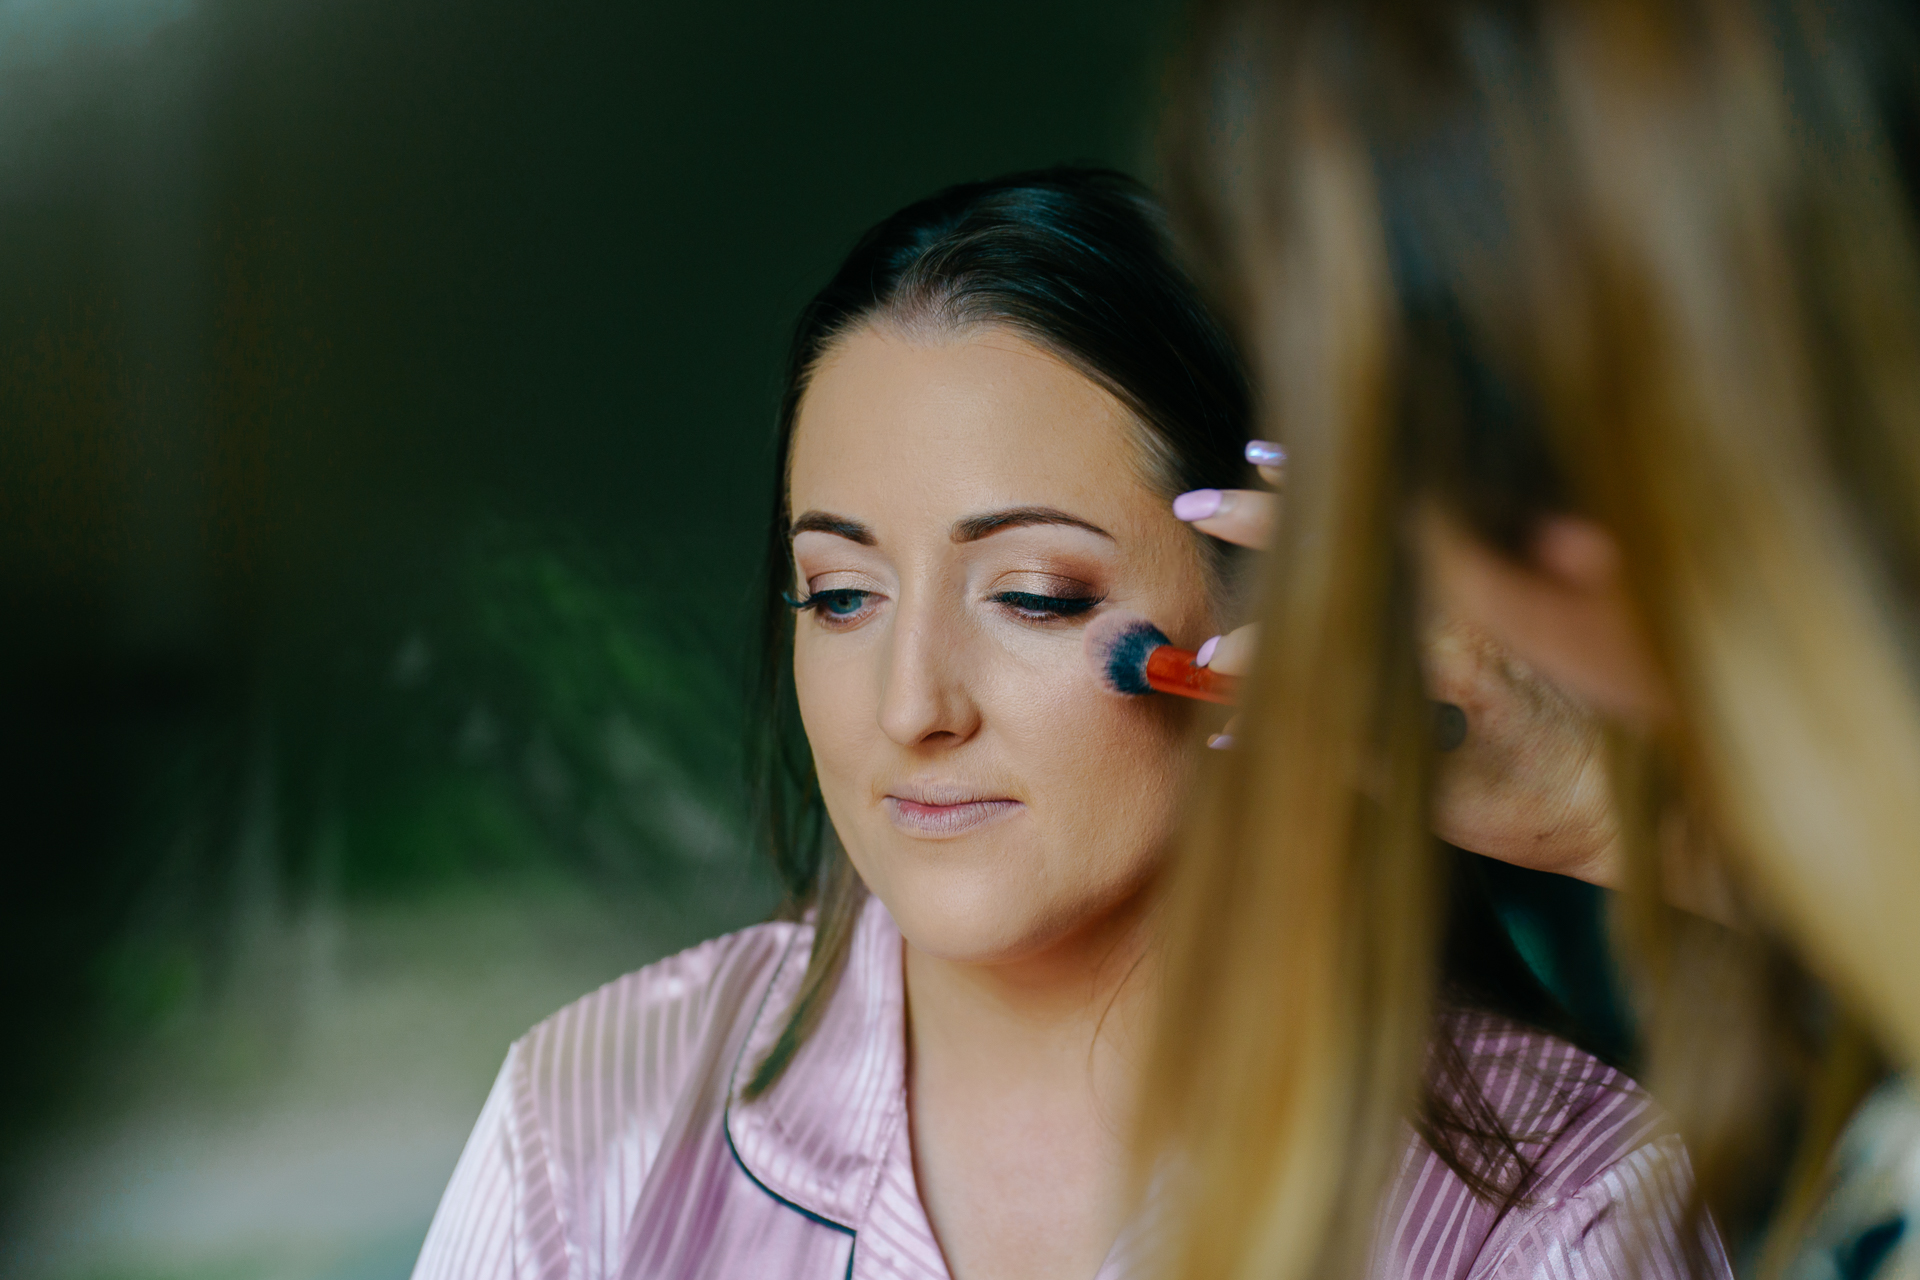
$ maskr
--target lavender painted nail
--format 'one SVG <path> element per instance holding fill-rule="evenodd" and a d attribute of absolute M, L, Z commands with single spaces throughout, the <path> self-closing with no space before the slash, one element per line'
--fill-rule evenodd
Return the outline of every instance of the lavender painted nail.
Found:
<path fill-rule="evenodd" d="M 1206 742 L 1211 749 L 1222 750 L 1230 749 L 1233 744 L 1232 736 L 1224 732 L 1211 735 Z"/>
<path fill-rule="evenodd" d="M 1249 441 L 1245 448 L 1245 457 L 1247 462 L 1258 467 L 1277 467 L 1285 464 L 1287 456 L 1283 447 L 1275 442 L 1255 439 Z"/>
<path fill-rule="evenodd" d="M 1194 665 L 1198 667 L 1207 667 L 1222 637 L 1217 635 L 1206 640 L 1196 653 Z"/>
<path fill-rule="evenodd" d="M 1183 493 L 1174 499 L 1172 506 L 1173 513 L 1179 520 L 1192 521 L 1205 519 L 1216 514 L 1223 504 L 1222 491 L 1215 489 L 1201 489 Z"/>

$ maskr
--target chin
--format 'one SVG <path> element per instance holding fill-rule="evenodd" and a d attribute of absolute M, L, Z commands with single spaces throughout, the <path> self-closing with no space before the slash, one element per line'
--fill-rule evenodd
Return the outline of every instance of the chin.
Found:
<path fill-rule="evenodd" d="M 972 841 L 945 841 L 930 849 L 919 841 L 902 841 L 890 831 L 885 850 L 873 858 L 855 854 L 854 863 L 871 891 L 885 904 L 904 938 L 919 952 L 954 963 L 990 963 L 1014 958 L 1046 946 L 1088 912 L 1086 903 L 1061 903 L 1042 879 L 1031 874 L 1043 856 L 1036 851 L 1000 844 L 998 848 L 965 849 Z"/>
<path fill-rule="evenodd" d="M 1151 866 L 1132 867 L 1127 874 L 1087 881 L 1046 876 L 1046 869 L 1072 872 L 1072 862 L 1059 865 L 1025 841 L 1009 842 L 992 849 L 964 850 L 961 842 L 944 842 L 933 854 L 917 841 L 903 848 L 889 840 L 872 859 L 856 854 L 853 859 L 865 882 L 888 909 L 905 940 L 922 954 L 955 964 L 995 964 L 1018 960 L 1041 952 L 1099 920 L 1137 892 L 1151 876 Z"/>
<path fill-rule="evenodd" d="M 995 902 L 958 910 L 949 904 L 914 901 L 910 894 L 907 901 L 897 902 L 883 898 L 904 939 L 920 953 L 954 964 L 987 965 L 1012 961 L 1045 949 L 1067 930 L 1047 917 L 1036 919 L 1018 913 L 1033 911 L 1032 903 Z"/>

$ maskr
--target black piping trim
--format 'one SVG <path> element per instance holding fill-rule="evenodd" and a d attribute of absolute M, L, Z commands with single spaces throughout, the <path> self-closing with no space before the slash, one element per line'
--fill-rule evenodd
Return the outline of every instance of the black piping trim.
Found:
<path fill-rule="evenodd" d="M 731 1131 L 731 1107 L 735 1083 L 754 1031 L 758 1027 L 773 989 L 793 953 L 790 943 L 765 990 L 728 1079 L 728 1101 L 723 1110 L 723 1129 L 730 1155 L 738 1168 L 752 1183 L 771 1198 L 813 1222 L 844 1234 L 857 1245 L 857 1233 L 855 1229 L 825 1217 L 783 1196 L 769 1187 L 746 1166 L 737 1149 Z M 846 1278 L 852 1280 L 854 1263 L 854 1247 L 850 1247 Z"/>
<path fill-rule="evenodd" d="M 729 1150 L 736 1164 L 750 1181 L 773 1199 L 814 1222 L 843 1233 L 851 1238 L 858 1237 L 855 1229 L 827 1218 L 792 1201 L 774 1191 L 758 1178 L 744 1163 L 735 1147 L 729 1130 L 726 1134 Z M 851 1260 L 848 1271 L 851 1276 Z"/>

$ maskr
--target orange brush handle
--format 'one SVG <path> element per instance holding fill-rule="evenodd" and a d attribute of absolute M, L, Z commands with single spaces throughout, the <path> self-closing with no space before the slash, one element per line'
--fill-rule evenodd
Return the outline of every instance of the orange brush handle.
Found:
<path fill-rule="evenodd" d="M 1148 655 L 1145 672 L 1147 683 L 1158 691 L 1221 704 L 1232 704 L 1236 699 L 1238 681 L 1236 677 L 1194 665 L 1195 652 L 1167 645 L 1156 648 Z"/>

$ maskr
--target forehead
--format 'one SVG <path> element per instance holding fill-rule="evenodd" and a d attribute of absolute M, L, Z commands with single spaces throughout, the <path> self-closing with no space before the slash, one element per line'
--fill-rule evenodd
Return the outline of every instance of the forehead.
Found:
<path fill-rule="evenodd" d="M 876 507 L 946 519 L 991 507 L 1042 504 L 1117 517 L 1132 508 L 1164 505 L 1141 479 L 1132 415 L 1109 392 L 1046 350 L 1002 328 L 931 338 L 870 326 L 843 340 L 817 370 L 799 411 L 792 448 L 790 480 L 792 507 L 879 514 Z"/>

